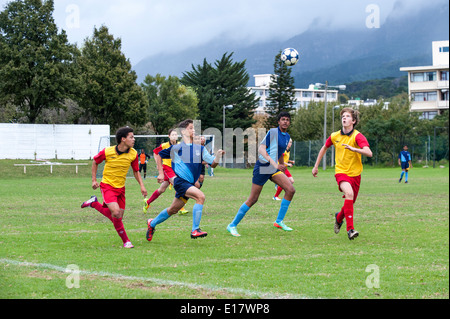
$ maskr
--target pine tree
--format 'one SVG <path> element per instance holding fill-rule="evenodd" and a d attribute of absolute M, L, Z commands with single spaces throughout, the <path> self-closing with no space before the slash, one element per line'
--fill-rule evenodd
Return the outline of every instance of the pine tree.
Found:
<path fill-rule="evenodd" d="M 202 122 L 202 128 L 217 128 L 222 131 L 223 121 L 223 107 L 229 105 L 233 105 L 232 109 L 226 111 L 227 128 L 241 128 L 244 130 L 252 126 L 255 122 L 253 115 L 258 101 L 254 93 L 250 92 L 247 87 L 249 76 L 245 68 L 245 61 L 239 62 L 234 62 L 232 58 L 233 53 L 225 53 L 220 60 L 217 60 L 213 66 L 204 60 L 203 65 L 192 66 L 193 70 L 183 74 L 182 83 L 193 88 L 197 93 L 199 100 L 199 118 Z"/>
<path fill-rule="evenodd" d="M 296 108 L 295 107 L 296 99 L 295 101 L 294 83 L 294 79 L 291 75 L 291 69 L 282 62 L 281 57 L 281 51 L 275 58 L 274 69 L 274 74 L 271 78 L 271 82 L 269 88 L 269 98 L 267 99 L 268 103 L 265 110 L 269 117 L 267 121 L 267 128 L 270 128 L 278 126 L 277 117 L 282 112 L 288 112 L 292 113 Z"/>

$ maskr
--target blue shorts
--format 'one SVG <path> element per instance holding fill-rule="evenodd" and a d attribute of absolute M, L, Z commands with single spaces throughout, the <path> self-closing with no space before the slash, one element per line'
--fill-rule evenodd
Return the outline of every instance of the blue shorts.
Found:
<path fill-rule="evenodd" d="M 182 200 L 186 203 L 189 199 L 186 195 L 187 190 L 192 187 L 196 187 L 195 186 L 183 179 L 179 177 L 176 177 L 174 181 L 174 185 L 173 185 L 176 192 L 175 197 Z"/>
<path fill-rule="evenodd" d="M 281 172 L 269 164 L 271 163 L 262 164 L 258 161 L 255 166 L 253 173 L 253 178 L 252 183 L 260 186 L 264 186 L 267 182 L 269 180 L 274 176 L 281 173 Z"/>
<path fill-rule="evenodd" d="M 408 170 L 409 168 L 409 162 L 401 162 L 402 171 L 403 170 Z"/>

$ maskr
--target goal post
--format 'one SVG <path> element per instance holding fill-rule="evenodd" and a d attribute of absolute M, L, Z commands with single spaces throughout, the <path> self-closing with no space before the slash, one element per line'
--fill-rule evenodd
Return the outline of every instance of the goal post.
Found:
<path fill-rule="evenodd" d="M 150 156 L 147 163 L 147 178 L 156 178 L 158 174 L 156 163 L 154 157 L 153 150 L 160 146 L 161 144 L 169 141 L 168 135 L 135 135 L 135 141 L 134 150 L 135 148 L 139 155 L 143 149 L 146 154 Z M 111 135 L 109 136 L 104 136 L 100 138 L 98 150 L 99 152 L 106 148 L 117 144 L 115 140 L 115 135 Z M 214 154 L 215 142 L 215 135 L 203 135 L 206 141 L 205 144 L 206 149 L 212 154 Z M 99 165 L 97 174 L 97 178 L 102 178 L 103 174 L 104 162 Z M 212 177 L 214 173 L 212 168 L 209 168 L 206 173 L 208 175 Z M 134 177 L 131 167 L 127 174 L 127 177 Z M 144 177 L 142 171 L 140 176 Z"/>

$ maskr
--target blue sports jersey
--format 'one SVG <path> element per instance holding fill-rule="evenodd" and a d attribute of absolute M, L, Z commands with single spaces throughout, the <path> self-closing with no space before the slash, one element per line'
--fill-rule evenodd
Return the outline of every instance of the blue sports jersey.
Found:
<path fill-rule="evenodd" d="M 202 162 L 204 161 L 211 165 L 215 159 L 215 156 L 213 156 L 207 151 L 205 147 L 197 144 L 186 144 L 183 140 L 180 144 L 174 145 L 167 149 L 160 151 L 159 156 L 163 159 L 172 159 L 172 168 L 177 176 L 192 184 L 194 184 L 199 178 L 203 167 Z"/>
<path fill-rule="evenodd" d="M 276 162 L 280 159 L 285 152 L 290 140 L 290 135 L 281 131 L 279 127 L 278 128 L 274 128 L 269 131 L 261 144 L 266 146 L 266 149 L 270 157 Z M 269 162 L 259 153 L 259 161 L 258 159 L 259 164 L 266 164 Z"/>
<path fill-rule="evenodd" d="M 409 152 L 407 151 L 401 151 L 399 155 L 399 160 L 400 158 L 401 162 L 407 162 L 411 161 L 411 156 Z"/>

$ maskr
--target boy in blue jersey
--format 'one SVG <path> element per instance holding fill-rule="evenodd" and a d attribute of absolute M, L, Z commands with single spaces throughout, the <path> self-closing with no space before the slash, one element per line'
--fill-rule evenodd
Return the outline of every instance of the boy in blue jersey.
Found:
<path fill-rule="evenodd" d="M 195 132 L 194 125 L 192 120 L 185 120 L 178 125 L 182 135 L 182 142 L 160 152 L 157 160 L 168 159 L 172 159 L 172 167 L 176 175 L 174 182 L 174 188 L 176 192 L 175 198 L 170 207 L 164 210 L 154 219 L 149 219 L 147 223 L 148 229 L 146 236 L 147 240 L 151 241 L 157 225 L 162 223 L 180 211 L 185 205 L 190 198 L 196 201 L 193 211 L 193 225 L 191 235 L 192 239 L 206 237 L 208 234 L 200 229 L 200 225 L 205 197 L 204 193 L 194 185 L 199 179 L 202 169 L 203 160 L 214 168 L 218 165 L 220 158 L 224 155 L 224 150 L 219 150 L 216 157 L 209 154 L 205 147 L 201 145 L 193 143 Z M 164 173 L 162 169 L 162 162 L 158 166 L 159 174 L 157 179 L 160 184 L 164 179 Z"/>
<path fill-rule="evenodd" d="M 261 144 L 259 148 L 259 158 L 254 168 L 251 193 L 248 199 L 240 208 L 235 218 L 232 223 L 228 225 L 227 230 L 235 237 L 240 237 L 236 227 L 241 222 L 252 206 L 256 204 L 263 188 L 267 181 L 270 180 L 282 188 L 285 192 L 285 196 L 281 203 L 281 205 L 276 222 L 274 224 L 275 227 L 287 231 L 292 231 L 293 229 L 285 225 L 284 220 L 288 209 L 295 193 L 295 189 L 287 176 L 283 173 L 286 169 L 286 163 L 284 163 L 283 155 L 290 141 L 290 137 L 287 131 L 291 123 L 291 118 L 290 114 L 286 112 L 282 112 L 278 117 L 278 121 L 279 127 L 270 130 Z"/>
<path fill-rule="evenodd" d="M 410 168 L 412 168 L 412 164 L 411 157 L 410 153 L 408 151 L 408 147 L 409 146 L 405 145 L 402 152 L 400 152 L 398 159 L 399 166 L 401 166 L 402 170 L 401 177 L 400 175 L 399 183 L 401 183 L 404 176 L 405 176 L 405 183 L 408 183 L 409 171 Z"/>

